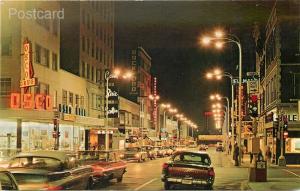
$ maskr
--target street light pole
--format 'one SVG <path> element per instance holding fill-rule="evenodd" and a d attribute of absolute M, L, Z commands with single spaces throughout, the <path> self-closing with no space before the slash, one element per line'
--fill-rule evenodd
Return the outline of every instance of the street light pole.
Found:
<path fill-rule="evenodd" d="M 238 138 L 239 154 L 239 166 L 241 163 L 241 151 L 242 153 L 241 144 L 241 134 L 242 118 L 241 108 L 242 104 L 242 50 L 240 42 L 234 41 L 238 45 L 239 51 L 239 96 L 238 94 L 239 102 L 238 114 L 239 118 Z"/>

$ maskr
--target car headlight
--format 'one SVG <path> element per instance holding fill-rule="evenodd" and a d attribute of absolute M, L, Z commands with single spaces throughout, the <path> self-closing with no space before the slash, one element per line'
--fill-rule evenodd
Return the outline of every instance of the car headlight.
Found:
<path fill-rule="evenodd" d="M 124 154 L 120 154 L 119 156 L 120 158 L 124 158 Z"/>
<path fill-rule="evenodd" d="M 135 157 L 138 158 L 141 156 L 139 154 L 135 154 Z"/>

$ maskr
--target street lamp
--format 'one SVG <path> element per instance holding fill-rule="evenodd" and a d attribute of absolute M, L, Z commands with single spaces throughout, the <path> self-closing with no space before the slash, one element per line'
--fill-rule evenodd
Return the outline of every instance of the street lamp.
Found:
<path fill-rule="evenodd" d="M 242 118 L 241 114 L 242 98 L 242 56 L 242 47 L 239 38 L 234 35 L 230 34 L 225 35 L 219 31 L 217 32 L 216 30 L 215 35 L 215 37 L 203 37 L 202 41 L 203 45 L 207 45 L 211 43 L 213 41 L 218 42 L 229 43 L 233 43 L 237 45 L 239 52 L 239 77 L 238 96 L 238 139 L 239 153 L 241 153 L 241 134 Z M 241 155 L 239 155 L 239 165 L 241 161 Z"/>
<path fill-rule="evenodd" d="M 215 70 L 219 70 L 220 69 L 216 69 L 212 72 L 208 72 L 206 75 L 207 79 L 215 79 L 219 80 L 224 76 L 229 78 L 231 83 L 231 111 L 230 109 L 231 117 L 231 126 L 232 130 L 231 139 L 231 144 L 234 145 L 234 90 L 233 75 L 227 72 L 223 72 L 219 74 L 216 74 Z"/>
<path fill-rule="evenodd" d="M 221 99 L 225 99 L 227 103 L 227 133 L 226 131 L 228 137 L 229 135 L 229 124 L 230 126 L 229 117 L 229 98 L 225 96 L 222 96 L 218 94 L 214 94 L 210 96 L 211 101 L 212 100 L 216 100 L 220 101 Z"/>
<path fill-rule="evenodd" d="M 115 69 L 112 74 L 109 70 L 106 70 L 105 74 L 106 86 L 106 109 L 105 107 L 106 113 L 105 117 L 106 116 L 105 120 L 106 124 L 105 129 L 105 148 L 107 152 L 109 149 L 109 140 L 108 119 L 108 101 L 110 96 L 111 90 L 109 88 L 109 80 L 112 79 L 118 79 L 121 73 L 122 72 L 118 69 Z M 132 75 L 132 73 L 130 72 L 126 72 L 122 77 L 125 79 L 129 79 Z"/>

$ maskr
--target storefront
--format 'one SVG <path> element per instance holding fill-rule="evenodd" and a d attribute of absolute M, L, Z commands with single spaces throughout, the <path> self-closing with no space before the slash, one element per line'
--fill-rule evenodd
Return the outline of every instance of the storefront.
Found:
<path fill-rule="evenodd" d="M 286 135 L 284 147 L 284 153 L 286 160 L 287 164 L 300 164 L 300 122 L 296 121 L 298 122 L 290 122 L 288 126 L 288 131 Z"/>

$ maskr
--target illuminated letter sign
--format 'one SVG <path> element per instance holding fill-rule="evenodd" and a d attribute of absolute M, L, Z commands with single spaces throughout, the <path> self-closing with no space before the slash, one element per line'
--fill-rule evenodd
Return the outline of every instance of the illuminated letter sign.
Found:
<path fill-rule="evenodd" d="M 10 107 L 13 108 L 19 108 L 20 106 L 20 94 L 18 93 L 12 93 L 11 96 L 10 103 Z"/>
<path fill-rule="evenodd" d="M 24 79 L 20 81 L 20 87 L 22 88 L 26 88 L 31 86 L 35 86 L 37 83 L 37 78 L 34 78 L 34 72 L 32 64 L 31 46 L 30 42 L 26 39 L 23 44 L 24 53 L 23 56 L 23 61 L 24 75 Z"/>
<path fill-rule="evenodd" d="M 52 104 L 51 97 L 48 95 L 36 94 L 35 96 L 32 94 L 24 94 L 22 98 L 20 93 L 12 93 L 10 97 L 10 107 L 16 109 L 22 109 L 20 108 L 29 109 L 34 109 L 51 111 L 52 109 Z"/>

